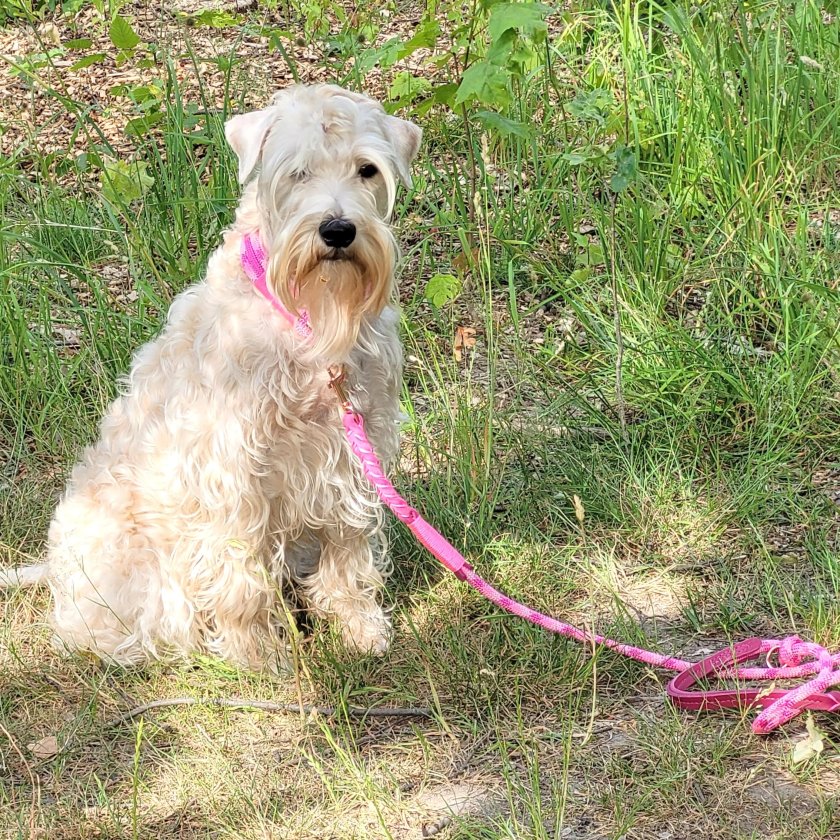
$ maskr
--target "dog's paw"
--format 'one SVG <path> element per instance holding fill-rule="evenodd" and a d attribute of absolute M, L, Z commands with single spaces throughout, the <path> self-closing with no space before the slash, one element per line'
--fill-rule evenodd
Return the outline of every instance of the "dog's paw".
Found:
<path fill-rule="evenodd" d="M 378 614 L 359 616 L 355 616 L 342 622 L 341 632 L 344 643 L 351 650 L 361 653 L 378 656 L 384 655 L 389 648 L 392 636 L 392 628 L 389 620 L 381 610 Z"/>

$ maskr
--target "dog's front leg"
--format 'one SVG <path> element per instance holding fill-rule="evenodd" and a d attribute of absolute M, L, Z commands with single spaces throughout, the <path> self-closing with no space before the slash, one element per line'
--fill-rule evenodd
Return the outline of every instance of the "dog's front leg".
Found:
<path fill-rule="evenodd" d="M 369 534 L 356 531 L 348 532 L 343 530 L 320 533 L 321 552 L 317 567 L 304 581 L 304 587 L 310 603 L 319 614 L 337 622 L 345 644 L 350 648 L 364 653 L 383 654 L 389 646 L 391 633 L 390 623 L 378 599 L 385 580 L 375 562 L 375 554 Z"/>

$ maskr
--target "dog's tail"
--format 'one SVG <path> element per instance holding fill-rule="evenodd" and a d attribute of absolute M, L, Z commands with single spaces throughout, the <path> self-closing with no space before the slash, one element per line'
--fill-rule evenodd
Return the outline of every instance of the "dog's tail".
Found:
<path fill-rule="evenodd" d="M 45 580 L 47 576 L 47 564 L 25 566 L 4 570 L 0 570 L 0 589 L 16 587 L 25 587 L 37 585 Z"/>

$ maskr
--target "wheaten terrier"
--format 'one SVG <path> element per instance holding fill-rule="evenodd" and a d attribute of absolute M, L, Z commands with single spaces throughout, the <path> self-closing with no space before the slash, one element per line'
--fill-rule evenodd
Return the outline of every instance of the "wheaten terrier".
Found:
<path fill-rule="evenodd" d="M 387 114 L 377 102 L 334 86 L 297 86 L 277 93 L 265 109 L 232 117 L 224 129 L 237 158 L 243 193 L 234 221 L 208 264 L 206 278 L 177 296 L 160 337 L 138 350 L 119 395 L 104 417 L 98 442 L 86 449 L 72 473 L 49 530 L 45 564 L 5 572 L 4 584 L 47 582 L 53 597 L 52 625 L 63 648 L 92 651 L 109 661 L 127 664 L 203 651 L 256 669 L 270 663 L 286 647 L 284 594 L 292 584 L 316 614 L 335 620 L 347 645 L 361 651 L 384 652 L 391 628 L 378 598 L 388 569 L 382 511 L 347 444 L 335 393 L 328 386 L 328 366 L 344 364 L 355 408 L 364 414 L 368 434 L 380 458 L 388 464 L 397 453 L 401 356 L 394 296 L 395 243 L 388 225 L 399 180 L 405 183 L 422 134 L 416 126 Z M 243 267 L 243 240 L 260 242 L 267 255 L 267 288 L 291 313 L 308 313 L 313 337 L 302 337 L 253 284 Z"/>

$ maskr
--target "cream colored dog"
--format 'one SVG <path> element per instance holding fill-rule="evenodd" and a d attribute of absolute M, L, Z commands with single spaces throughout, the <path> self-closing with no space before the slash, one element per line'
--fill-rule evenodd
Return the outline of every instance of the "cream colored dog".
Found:
<path fill-rule="evenodd" d="M 378 598 L 388 566 L 380 508 L 345 440 L 335 394 L 328 387 L 327 365 L 345 363 L 356 409 L 364 414 L 369 436 L 381 460 L 392 461 L 397 451 L 401 365 L 397 312 L 392 305 L 396 248 L 388 225 L 398 180 L 405 182 L 422 133 L 414 125 L 386 114 L 375 101 L 330 85 L 284 89 L 262 110 L 233 117 L 226 125 L 226 137 L 238 157 L 243 196 L 233 224 L 209 262 L 206 279 L 177 296 L 160 337 L 138 350 L 120 395 L 103 418 L 99 440 L 82 454 L 51 524 L 46 564 L 5 572 L 4 584 L 48 582 L 54 601 L 52 624 L 61 645 L 125 664 L 204 651 L 253 668 L 272 663 L 285 648 L 283 591 L 294 582 L 313 611 L 337 621 L 346 644 L 360 651 L 384 652 L 391 630 Z M 302 340 L 247 279 L 239 257 L 243 236 L 258 233 L 269 255 L 268 287 L 291 311 L 308 311 L 314 340 Z"/>

